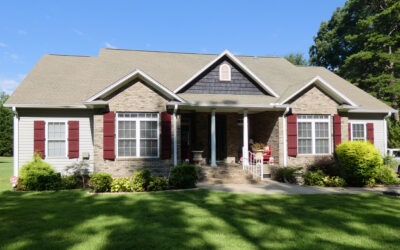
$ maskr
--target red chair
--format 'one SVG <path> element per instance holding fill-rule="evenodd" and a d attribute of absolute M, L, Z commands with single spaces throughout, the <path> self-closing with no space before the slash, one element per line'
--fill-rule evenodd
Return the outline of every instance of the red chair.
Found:
<path fill-rule="evenodd" d="M 263 163 L 266 164 L 271 164 L 275 163 L 273 161 L 273 157 L 272 155 L 273 151 L 273 147 L 271 146 L 266 146 L 264 151 L 263 154 Z"/>

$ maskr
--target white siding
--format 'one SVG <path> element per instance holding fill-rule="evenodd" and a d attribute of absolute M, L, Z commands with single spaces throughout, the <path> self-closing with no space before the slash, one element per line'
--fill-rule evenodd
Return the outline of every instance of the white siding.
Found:
<path fill-rule="evenodd" d="M 385 126 L 384 117 L 381 115 L 367 114 L 349 114 L 349 122 L 351 123 L 355 122 L 368 123 L 373 123 L 374 125 L 374 144 L 376 148 L 380 151 L 382 155 L 386 154 L 385 150 L 386 148 L 385 130 Z"/>
<path fill-rule="evenodd" d="M 19 168 L 32 159 L 34 151 L 33 147 L 34 131 L 34 120 L 42 120 L 46 122 L 51 121 L 79 121 L 79 159 L 70 159 L 66 157 L 44 159 L 45 161 L 51 164 L 57 171 L 61 172 L 65 171 L 65 167 L 74 163 L 81 161 L 83 152 L 89 152 L 90 156 L 89 161 L 90 167 L 90 171 L 93 171 L 93 116 L 90 111 L 68 110 L 18 110 L 19 118 Z"/>

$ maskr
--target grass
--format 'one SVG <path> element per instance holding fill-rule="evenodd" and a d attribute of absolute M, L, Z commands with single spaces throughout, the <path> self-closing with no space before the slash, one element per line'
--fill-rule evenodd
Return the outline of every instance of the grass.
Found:
<path fill-rule="evenodd" d="M 10 177 L 14 176 L 13 175 L 13 167 L 12 169 L 13 163 L 13 158 L 11 157 L 0 157 L 0 192 L 6 190 L 11 190 L 12 188 L 10 181 Z"/>
<path fill-rule="evenodd" d="M 259 195 L 237 194 L 203 190 L 178 192 L 154 193 L 138 193 L 119 195 L 89 195 L 86 190 L 74 190 L 70 191 L 21 193 L 10 191 L 0 192 L 0 249 L 147 249 L 151 248 L 162 249 L 266 249 L 270 248 L 297 249 L 398 249 L 400 242 L 400 199 L 374 194 L 348 195 Z M 9 189 L 9 180 L 10 170 L 1 165 L 0 177 L 8 183 L 1 188 Z M 10 160 L 7 168 L 12 168 Z"/>

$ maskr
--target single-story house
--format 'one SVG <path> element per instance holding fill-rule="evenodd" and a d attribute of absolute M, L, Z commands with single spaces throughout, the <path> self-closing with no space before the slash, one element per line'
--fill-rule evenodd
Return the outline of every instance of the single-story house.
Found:
<path fill-rule="evenodd" d="M 274 163 L 283 166 L 308 164 L 320 157 L 332 155 L 336 145 L 348 140 L 370 140 L 384 155 L 387 150 L 387 128 L 385 117 L 397 111 L 330 71 L 322 67 L 296 66 L 283 58 L 258 56 L 237 56 L 225 50 L 221 55 L 113 49 L 101 49 L 98 56 L 44 55 L 11 96 L 5 104 L 14 110 L 14 175 L 37 152 L 60 172 L 67 166 L 83 160 L 88 161 L 93 172 L 107 172 L 115 176 L 130 176 L 138 168 L 149 168 L 157 175 L 168 175 L 171 167 L 190 157 L 193 150 L 201 150 L 208 165 L 217 166 L 217 162 L 235 163 L 244 155 L 248 155 L 249 141 L 260 142 L 273 147 Z"/>

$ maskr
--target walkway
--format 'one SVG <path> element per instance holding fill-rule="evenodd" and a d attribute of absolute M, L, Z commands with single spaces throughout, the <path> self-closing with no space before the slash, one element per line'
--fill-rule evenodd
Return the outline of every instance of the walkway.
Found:
<path fill-rule="evenodd" d="M 396 190 L 400 192 L 400 186 L 392 187 L 359 188 L 351 187 L 342 188 L 340 187 L 325 187 L 307 186 L 303 186 L 291 184 L 282 183 L 271 180 L 267 180 L 265 183 L 255 184 L 214 184 L 198 183 L 197 187 L 202 189 L 215 190 L 227 192 L 240 193 L 267 194 L 343 194 L 372 193 L 381 193 L 388 190 Z"/>

